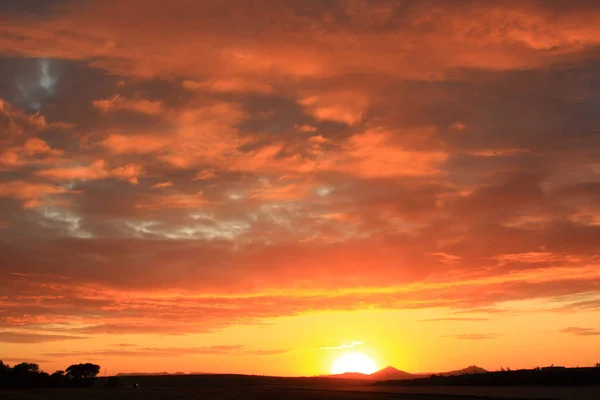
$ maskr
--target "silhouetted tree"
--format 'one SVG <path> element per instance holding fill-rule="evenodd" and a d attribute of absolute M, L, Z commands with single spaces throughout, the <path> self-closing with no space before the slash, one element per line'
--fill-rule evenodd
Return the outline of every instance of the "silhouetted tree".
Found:
<path fill-rule="evenodd" d="M 69 366 L 66 370 L 66 375 L 73 384 L 78 387 L 88 387 L 92 385 L 96 376 L 97 376 L 100 371 L 100 366 L 95 364 L 89 363 L 83 364 L 76 364 Z"/>
<path fill-rule="evenodd" d="M 39 371 L 39 365 L 34 363 L 28 363 L 25 362 L 18 364 L 13 367 L 13 372 L 16 373 L 21 374 L 34 373 L 38 373 Z"/>
<path fill-rule="evenodd" d="M 5 364 L 0 359 L 0 387 L 7 387 L 10 380 L 10 377 L 12 370 L 9 365 Z"/>
<path fill-rule="evenodd" d="M 10 371 L 10 366 L 6 364 L 1 360 L 0 361 L 0 373 L 8 373 L 9 369 Z"/>
<path fill-rule="evenodd" d="M 72 365 L 67 370 L 67 374 L 61 370 L 57 371 L 51 375 L 40 370 L 38 364 L 24 362 L 11 367 L 0 360 L 0 388 L 31 388 L 54 387 L 86 387 L 92 385 L 96 376 L 101 368 L 97 365 L 88 363 Z"/>
<path fill-rule="evenodd" d="M 58 370 L 49 376 L 49 386 L 58 388 L 67 386 L 69 382 L 67 379 L 63 370 Z"/>
<path fill-rule="evenodd" d="M 13 366 L 12 371 L 12 381 L 14 386 L 19 387 L 34 387 L 38 386 L 39 382 L 39 368 L 38 364 L 32 363 L 28 363 L 24 362 Z"/>

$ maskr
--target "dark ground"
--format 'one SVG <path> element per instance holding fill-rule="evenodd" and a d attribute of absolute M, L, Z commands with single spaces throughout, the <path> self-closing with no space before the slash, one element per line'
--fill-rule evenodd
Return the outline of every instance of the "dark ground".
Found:
<path fill-rule="evenodd" d="M 150 400 L 209 399 L 252 400 L 256 399 L 273 400 L 277 399 L 292 400 L 315 400 L 319 399 L 344 400 L 383 400 L 387 399 L 408 400 L 478 400 L 501 399 L 549 399 L 572 400 L 600 400 L 600 387 L 581 387 L 573 388 L 565 387 L 551 388 L 519 387 L 464 387 L 460 388 L 444 387 L 427 388 L 411 387 L 394 387 L 378 388 L 353 385 L 345 387 L 339 386 L 335 388 L 306 387 L 258 386 L 208 387 L 152 387 L 107 389 L 103 388 L 81 389 L 29 389 L 0 391 L 0 400 L 33 399 L 47 400 L 72 399 L 84 399 L 88 400 L 105 399 L 115 399 Z"/>

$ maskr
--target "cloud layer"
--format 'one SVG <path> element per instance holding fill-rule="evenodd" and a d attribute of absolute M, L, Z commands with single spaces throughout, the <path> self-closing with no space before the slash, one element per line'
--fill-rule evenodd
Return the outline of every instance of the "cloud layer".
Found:
<path fill-rule="evenodd" d="M 505 302 L 541 301 L 547 311 L 600 311 L 600 147 L 599 86 L 600 7 L 593 1 L 509 1 L 394 1 L 342 0 L 312 3 L 263 1 L 260 7 L 249 1 L 134 1 L 50 2 L 41 8 L 0 6 L 0 342 L 38 343 L 101 335 L 199 333 L 274 318 L 330 310 L 451 308 L 455 311 L 492 308 Z M 177 348 L 130 350 L 131 355 L 175 353 Z M 450 336 L 459 339 L 493 339 L 495 335 L 467 332 Z M 577 336 L 596 335 L 596 330 L 570 327 L 562 331 Z M 433 318 L 429 321 L 483 321 L 486 317 Z M 233 347 L 222 354 L 248 353 L 252 350 Z"/>

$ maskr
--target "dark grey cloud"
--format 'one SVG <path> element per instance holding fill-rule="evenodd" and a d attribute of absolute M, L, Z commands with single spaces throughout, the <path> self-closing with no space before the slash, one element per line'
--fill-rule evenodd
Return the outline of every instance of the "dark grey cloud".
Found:
<path fill-rule="evenodd" d="M 7 13 L 12 16 L 21 18 L 26 17 L 36 17 L 45 16 L 59 11 L 58 7 L 65 4 L 73 0 L 22 0 L 18 1 L 4 0 L 0 0 L 0 13 Z M 85 2 L 89 0 L 81 0 Z"/>

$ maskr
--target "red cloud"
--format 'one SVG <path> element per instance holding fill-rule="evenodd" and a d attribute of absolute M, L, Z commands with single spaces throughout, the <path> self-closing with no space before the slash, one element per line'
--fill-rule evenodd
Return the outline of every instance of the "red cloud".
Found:
<path fill-rule="evenodd" d="M 151 153 L 166 147 L 173 143 L 173 139 L 167 137 L 155 135 L 142 134 L 130 135 L 129 136 L 116 134 L 112 134 L 102 141 L 102 145 L 112 152 L 117 154 L 128 153 Z"/>
<path fill-rule="evenodd" d="M 157 183 L 152 186 L 154 188 L 166 188 L 174 186 L 172 185 L 174 184 L 170 181 L 165 181 L 167 182 L 161 182 Z"/>
<path fill-rule="evenodd" d="M 271 85 L 249 80 L 238 79 L 232 78 L 234 79 L 225 79 L 200 82 L 187 80 L 182 83 L 184 87 L 191 90 L 208 90 L 223 93 L 251 93 L 253 92 L 266 94 L 271 93 L 275 90 Z"/>
<path fill-rule="evenodd" d="M 92 180 L 105 179 L 111 177 L 128 181 L 133 184 L 138 184 L 138 177 L 142 172 L 141 166 L 133 164 L 129 164 L 109 169 L 106 168 L 104 160 L 99 160 L 87 166 L 79 166 L 58 168 L 54 168 L 37 171 L 37 175 L 60 181 L 67 180 Z"/>
<path fill-rule="evenodd" d="M 167 131 L 160 134 L 139 133 L 127 134 L 110 134 L 98 144 L 115 154 L 136 154 L 141 155 L 152 154 L 161 162 L 180 168 L 190 168 L 206 162 L 219 163 L 223 158 L 237 155 L 237 148 L 248 141 L 239 136 L 235 126 L 241 122 L 246 115 L 237 105 L 222 102 L 218 102 L 209 105 L 205 105 L 174 111 L 163 116 L 165 124 L 169 127 Z"/>
<path fill-rule="evenodd" d="M 334 168 L 343 168 L 365 177 L 385 177 L 406 175 L 410 176 L 433 175 L 439 172 L 440 165 L 447 159 L 448 153 L 441 151 L 421 151 L 403 147 L 392 142 L 392 135 L 386 132 L 367 131 L 367 132 L 355 135 L 350 138 L 346 147 L 344 157 Z"/>
<path fill-rule="evenodd" d="M 161 210 L 173 208 L 195 209 L 204 207 L 207 203 L 207 201 L 202 191 L 192 194 L 173 194 L 169 195 L 153 196 L 144 201 L 137 203 L 136 207 L 140 209 L 153 210 Z"/>
<path fill-rule="evenodd" d="M 154 115 L 158 115 L 164 112 L 164 111 L 161 101 L 150 101 L 142 98 L 130 99 L 121 97 L 117 95 L 112 98 L 101 100 L 94 100 L 92 104 L 103 112 L 108 112 L 120 110 L 129 110 L 144 114 Z"/>
<path fill-rule="evenodd" d="M 72 191 L 60 186 L 41 183 L 31 183 L 23 181 L 8 181 L 6 182 L 0 182 L 0 197 L 10 197 L 15 198 L 23 202 L 26 207 L 35 207 L 41 205 L 49 198 L 55 195 L 65 194 Z"/>
<path fill-rule="evenodd" d="M 345 72 L 363 73 L 368 72 L 414 77 L 438 76 L 451 68 L 471 67 L 501 70 L 546 65 L 594 46 L 599 42 L 595 21 L 599 11 L 596 7 L 574 7 L 566 12 L 544 3 L 505 2 L 501 5 L 439 2 L 432 4 L 415 3 L 404 7 L 402 12 L 391 12 L 395 7 L 383 7 L 384 13 L 358 12 L 356 7 L 341 7 L 340 23 L 332 23 L 331 9 L 312 9 L 312 15 L 304 15 L 290 4 L 275 4 L 257 9 L 242 1 L 235 2 L 222 9 L 211 3 L 199 5 L 188 0 L 178 0 L 173 5 L 155 1 L 141 5 L 137 0 L 120 5 L 85 3 L 63 8 L 62 12 L 34 23 L 4 18 L 3 25 L 7 33 L 0 42 L 0 47 L 22 55 L 94 60 L 94 65 L 106 68 L 116 73 L 143 76 L 202 76 L 208 73 L 230 76 L 292 77 L 326 77 Z M 250 32 L 260 32 L 254 41 L 244 40 Z M 165 24 L 172 26 L 169 30 L 159 29 Z M 198 12 L 187 12 L 191 7 Z"/>
<path fill-rule="evenodd" d="M 29 164 L 46 163 L 50 163 L 56 160 L 56 157 L 61 157 L 64 153 L 64 151 L 52 148 L 44 140 L 34 137 L 28 138 L 22 146 L 10 147 L 0 153 L 0 164 L 3 164 L 7 167 L 20 167 Z"/>
<path fill-rule="evenodd" d="M 316 119 L 321 120 L 345 123 L 349 125 L 353 125 L 361 121 L 364 113 L 366 112 L 369 104 L 369 100 L 364 94 L 348 91 L 340 91 L 342 92 L 325 93 L 306 96 L 300 100 L 300 104 L 307 108 L 308 110 Z"/>
<path fill-rule="evenodd" d="M 32 114 L 29 115 L 22 110 L 14 107 L 10 104 L 1 98 L 0 99 L 0 114 L 6 122 L 7 131 L 12 135 L 20 135 L 29 130 L 37 131 L 45 129 L 47 126 L 46 118 L 42 115 L 38 113 Z"/>

